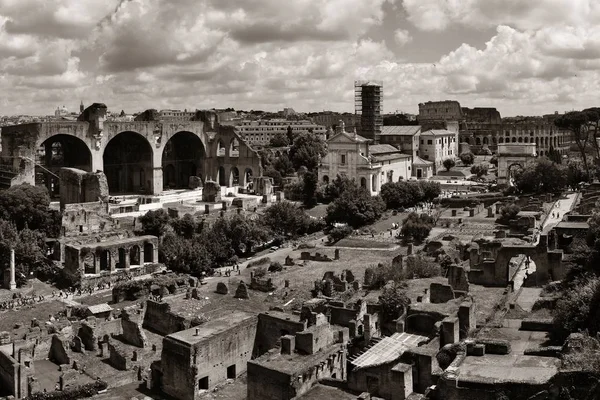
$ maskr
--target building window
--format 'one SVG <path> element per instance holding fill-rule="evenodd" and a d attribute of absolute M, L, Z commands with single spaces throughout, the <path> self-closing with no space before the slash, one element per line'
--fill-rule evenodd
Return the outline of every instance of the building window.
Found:
<path fill-rule="evenodd" d="M 341 157 L 341 163 L 343 166 L 346 162 L 346 155 L 342 154 Z"/>
<path fill-rule="evenodd" d="M 432 143 L 432 140 L 428 140 L 427 143 L 429 145 L 433 144 Z"/>

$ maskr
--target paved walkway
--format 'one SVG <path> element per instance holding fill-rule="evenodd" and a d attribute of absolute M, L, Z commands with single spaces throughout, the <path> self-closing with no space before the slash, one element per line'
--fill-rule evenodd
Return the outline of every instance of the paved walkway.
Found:
<path fill-rule="evenodd" d="M 542 291 L 542 288 L 534 288 L 524 287 L 521 291 L 516 301 L 516 302 L 523 310 L 527 312 L 531 312 L 534 304 L 539 297 Z"/>
<path fill-rule="evenodd" d="M 568 193 L 565 199 L 561 199 L 556 202 L 554 208 L 550 212 L 550 216 L 546 220 L 542 228 L 542 233 L 547 233 L 555 226 L 560 222 L 566 213 L 570 211 L 572 206 L 576 199 L 578 193 Z M 554 216 L 551 215 L 554 213 Z"/>

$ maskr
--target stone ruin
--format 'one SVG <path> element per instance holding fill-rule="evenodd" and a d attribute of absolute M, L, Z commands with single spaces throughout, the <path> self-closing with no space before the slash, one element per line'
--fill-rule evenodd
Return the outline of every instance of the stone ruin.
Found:
<path fill-rule="evenodd" d="M 277 288 L 273 282 L 272 278 L 268 278 L 264 277 L 258 278 L 252 275 L 251 279 L 250 288 L 254 290 L 257 290 L 263 292 L 271 292 L 277 289 Z"/>
<path fill-rule="evenodd" d="M 203 187 L 202 198 L 202 202 L 209 202 L 213 203 L 221 201 L 221 190 L 220 186 L 217 182 L 210 180 L 206 180 Z"/>
<path fill-rule="evenodd" d="M 300 259 L 304 261 L 314 261 L 325 262 L 329 262 L 334 261 L 328 255 L 322 254 L 318 252 L 317 252 L 313 255 L 311 255 L 311 253 L 307 251 L 303 251 L 302 253 L 301 251 Z"/>
<path fill-rule="evenodd" d="M 321 281 L 316 281 L 313 293 L 316 297 L 320 294 L 327 297 L 332 297 L 336 292 L 341 293 L 345 292 L 351 289 L 356 290 L 360 289 L 360 282 L 356 280 L 353 274 L 350 270 L 343 270 L 341 274 L 338 276 L 332 271 L 327 271 L 324 275 Z"/>
<path fill-rule="evenodd" d="M 224 295 L 228 294 L 229 291 L 227 286 L 225 283 L 221 282 L 220 281 L 217 285 L 216 289 L 216 293 L 220 294 L 224 294 Z"/>
<path fill-rule="evenodd" d="M 284 264 L 286 266 L 291 266 L 295 265 L 293 258 L 289 255 L 287 256 L 286 256 Z"/>
<path fill-rule="evenodd" d="M 240 282 L 236 290 L 235 296 L 233 297 L 240 299 L 249 299 L 249 293 L 248 288 L 244 281 L 240 281 Z"/>
<path fill-rule="evenodd" d="M 195 189 L 202 188 L 203 186 L 202 178 L 197 176 L 190 176 L 189 178 L 188 187 L 193 190 Z"/>

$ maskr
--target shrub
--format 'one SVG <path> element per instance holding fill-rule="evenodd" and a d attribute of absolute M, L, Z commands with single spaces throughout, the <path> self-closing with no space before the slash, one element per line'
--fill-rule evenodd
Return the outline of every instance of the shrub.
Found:
<path fill-rule="evenodd" d="M 278 262 L 271 262 L 268 268 L 268 272 L 279 272 L 283 270 L 283 266 Z"/>
<path fill-rule="evenodd" d="M 404 279 L 404 275 L 400 268 L 396 268 L 390 263 L 381 263 L 376 266 L 368 267 L 365 272 L 365 284 L 369 286 L 372 289 L 379 289 L 385 286 L 388 282 L 392 281 L 397 284 L 400 284 Z"/>
<path fill-rule="evenodd" d="M 23 399 L 25 400 L 73 400 L 83 398 L 92 397 L 108 387 L 107 383 L 98 379 L 96 382 L 74 387 L 62 391 L 46 392 L 48 393 L 38 392 Z"/>
<path fill-rule="evenodd" d="M 520 207 L 515 204 L 510 204 L 512 205 L 508 205 L 501 208 L 501 217 L 497 218 L 496 222 L 502 224 L 508 224 L 510 220 L 514 219 L 521 210 Z"/>
<path fill-rule="evenodd" d="M 271 261 L 270 257 L 263 257 L 256 260 L 252 261 L 247 264 L 247 268 L 250 268 L 266 264 L 269 264 Z"/>
<path fill-rule="evenodd" d="M 463 164 L 467 166 L 473 164 L 475 160 L 475 157 L 473 153 L 469 152 L 461 153 L 459 157 Z"/>
<path fill-rule="evenodd" d="M 426 214 L 419 215 L 413 212 L 407 216 L 403 222 L 400 233 L 406 239 L 411 238 L 419 242 L 425 240 L 429 234 L 435 223 L 434 219 L 430 216 Z"/>
<path fill-rule="evenodd" d="M 328 237 L 328 239 L 330 243 L 334 243 L 352 234 L 353 230 L 350 226 L 346 225 L 342 226 L 340 226 L 332 228 L 329 232 Z"/>
<path fill-rule="evenodd" d="M 267 275 L 267 268 L 263 267 L 258 267 L 254 272 L 253 276 L 256 278 L 261 278 Z"/>
<path fill-rule="evenodd" d="M 433 260 L 427 257 L 420 255 L 413 256 L 405 258 L 405 274 L 406 278 L 411 279 L 429 278 L 439 276 L 441 275 L 441 269 L 440 265 L 436 264 Z"/>
<path fill-rule="evenodd" d="M 453 158 L 448 158 L 443 161 L 443 165 L 446 170 L 446 171 L 450 171 L 456 164 L 456 163 Z"/>
<path fill-rule="evenodd" d="M 395 284 L 393 286 L 385 287 L 379 297 L 379 304 L 381 305 L 382 313 L 384 321 L 393 321 L 401 316 L 406 308 L 410 304 L 410 300 L 406 295 L 405 291 L 400 287 Z"/>

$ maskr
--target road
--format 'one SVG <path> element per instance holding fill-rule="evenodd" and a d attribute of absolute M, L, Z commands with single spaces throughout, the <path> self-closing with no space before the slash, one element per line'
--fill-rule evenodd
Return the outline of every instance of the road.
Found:
<path fill-rule="evenodd" d="M 570 211 L 578 193 L 569 193 L 566 199 L 561 199 L 555 203 L 548 217 L 544 222 L 541 228 L 542 234 L 547 234 L 550 230 L 560 222 L 566 213 Z M 535 261 L 531 260 L 527 269 L 525 262 L 521 263 L 517 272 L 513 278 L 515 292 L 520 289 L 527 275 L 528 274 L 532 274 L 536 269 Z M 539 242 L 539 235 L 537 235 L 535 242 L 536 246 Z"/>

